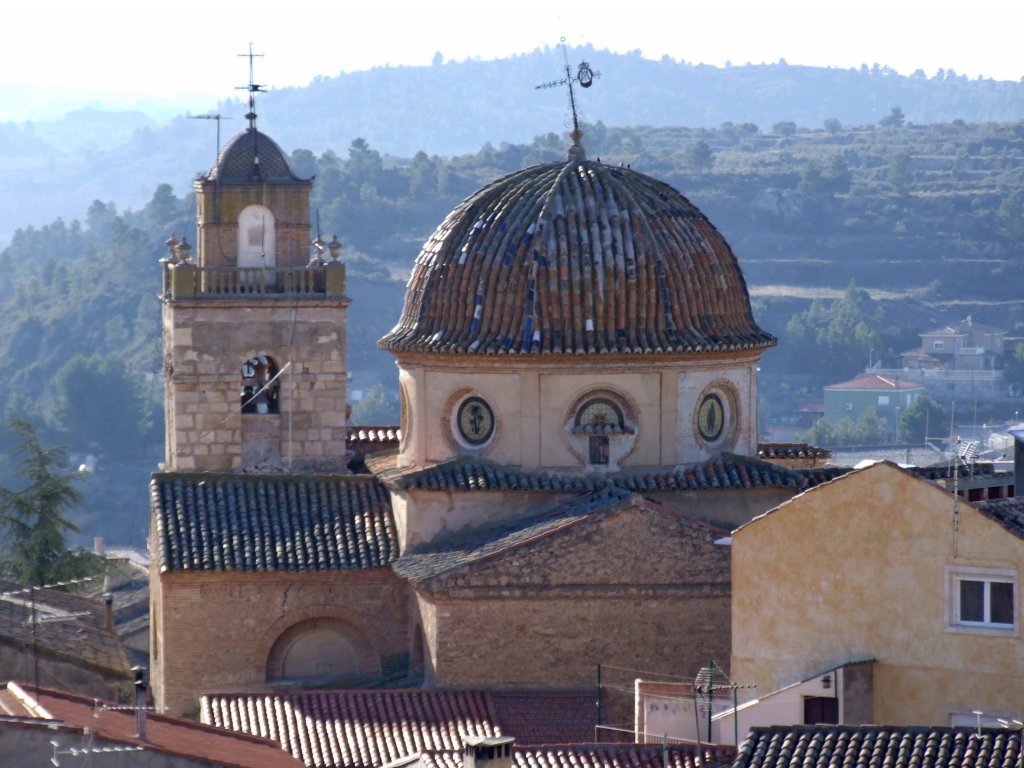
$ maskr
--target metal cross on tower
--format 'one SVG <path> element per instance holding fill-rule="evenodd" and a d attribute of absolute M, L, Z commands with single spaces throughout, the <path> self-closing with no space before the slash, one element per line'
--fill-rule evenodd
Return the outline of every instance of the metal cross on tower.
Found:
<path fill-rule="evenodd" d="M 249 93 L 249 111 L 245 116 L 249 121 L 249 126 L 251 130 L 255 130 L 255 122 L 256 118 L 255 107 L 255 94 L 258 92 L 265 92 L 265 86 L 254 83 L 254 73 L 253 62 L 254 58 L 263 56 L 263 54 L 253 54 L 252 43 L 249 43 L 249 49 L 248 53 L 239 54 L 240 57 L 247 57 L 249 60 L 249 82 L 247 86 L 239 86 L 235 89 L 242 90 L 247 90 Z"/>
<path fill-rule="evenodd" d="M 564 36 L 559 41 L 563 53 L 565 77 L 560 79 L 540 84 L 534 89 L 546 89 L 565 85 L 568 89 L 570 105 L 572 113 L 574 141 L 579 134 L 578 112 L 576 106 L 573 84 L 577 83 L 583 88 L 588 88 L 593 84 L 593 80 L 600 77 L 600 73 L 594 72 L 588 63 L 582 60 L 578 66 L 576 74 L 573 73 L 568 60 L 567 49 Z"/>

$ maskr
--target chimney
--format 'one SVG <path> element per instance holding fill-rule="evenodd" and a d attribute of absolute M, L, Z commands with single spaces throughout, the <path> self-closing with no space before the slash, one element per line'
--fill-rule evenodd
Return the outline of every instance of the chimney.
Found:
<path fill-rule="evenodd" d="M 131 669 L 134 676 L 135 698 L 136 732 L 136 737 L 145 741 L 146 735 L 146 700 L 147 702 L 145 677 L 146 669 L 144 666 L 136 666 Z"/>
<path fill-rule="evenodd" d="M 515 738 L 510 736 L 464 736 L 464 755 L 463 768 L 512 768 L 512 748 L 515 742 Z"/>
<path fill-rule="evenodd" d="M 113 604 L 113 595 L 109 591 L 103 594 L 105 606 L 105 627 L 107 631 L 114 632 Z"/>
<path fill-rule="evenodd" d="M 97 536 L 94 537 L 93 550 L 94 554 L 101 556 L 105 556 L 105 546 L 103 537 Z"/>

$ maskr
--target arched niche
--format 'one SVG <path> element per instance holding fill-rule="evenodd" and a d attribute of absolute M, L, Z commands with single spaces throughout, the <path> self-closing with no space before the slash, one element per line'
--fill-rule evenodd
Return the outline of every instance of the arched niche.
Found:
<path fill-rule="evenodd" d="M 341 619 L 329 617 L 301 620 L 283 632 L 270 649 L 266 667 L 266 682 L 307 685 L 341 684 L 380 675 L 380 657 L 355 626 Z"/>
<path fill-rule="evenodd" d="M 276 246 L 275 219 L 272 211 L 264 205 L 248 205 L 240 212 L 238 220 L 238 268 L 272 268 L 276 266 Z"/>

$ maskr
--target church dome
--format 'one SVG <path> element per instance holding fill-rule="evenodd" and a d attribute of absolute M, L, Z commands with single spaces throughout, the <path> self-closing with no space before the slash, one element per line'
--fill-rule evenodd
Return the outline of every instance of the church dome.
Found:
<path fill-rule="evenodd" d="M 632 170 L 583 159 L 522 169 L 483 188 L 458 206 L 426 241 L 411 273 L 400 322 L 381 340 L 380 347 L 395 352 L 504 354 L 679 353 L 757 349 L 774 345 L 776 340 L 754 322 L 744 279 L 732 249 L 705 216 L 673 187 Z"/>
<path fill-rule="evenodd" d="M 207 177 L 208 181 L 218 181 L 222 184 L 244 184 L 268 182 L 277 183 L 302 181 L 292 173 L 283 151 L 272 139 L 253 127 L 236 135 L 224 146 L 213 167 Z"/>

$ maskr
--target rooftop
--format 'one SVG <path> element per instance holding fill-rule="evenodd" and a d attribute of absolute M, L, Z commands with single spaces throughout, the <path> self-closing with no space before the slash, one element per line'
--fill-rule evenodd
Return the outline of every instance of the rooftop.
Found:
<path fill-rule="evenodd" d="M 860 726 L 798 725 L 791 726 L 754 727 L 739 749 L 733 768 L 835 768 L 839 766 L 912 766 L 916 768 L 998 768 L 1021 765 L 1021 734 L 1019 730 L 969 728 L 865 725 Z"/>
<path fill-rule="evenodd" d="M 280 741 L 285 750 L 312 767 L 374 768 L 422 752 L 461 753 L 464 738 L 510 735 L 509 728 L 515 725 L 517 741 L 530 744 L 551 737 L 573 740 L 592 740 L 595 726 L 593 694 L 565 691 L 521 691 L 510 694 L 483 691 L 410 689 L 404 690 L 298 692 L 254 694 L 220 693 L 202 697 L 200 715 L 203 722 Z"/>
<path fill-rule="evenodd" d="M 23 718 L 34 718 L 65 723 L 81 728 L 88 728 L 98 737 L 128 745 L 143 746 L 146 750 L 166 755 L 207 760 L 225 768 L 296 768 L 302 765 L 283 751 L 278 743 L 242 733 L 227 731 L 186 720 L 147 712 L 144 739 L 136 737 L 136 713 L 133 708 L 44 688 L 36 690 L 23 684 L 8 683 L 0 688 L 0 714 Z"/>
<path fill-rule="evenodd" d="M 612 353 L 640 355 L 764 349 L 775 344 L 775 339 L 756 325 L 751 312 L 747 287 L 735 256 L 719 232 L 696 207 L 671 186 L 630 169 L 581 159 L 526 168 L 489 184 L 456 208 L 426 241 L 414 265 L 399 323 L 379 342 L 383 348 L 396 352 L 444 354 L 573 354 Z"/>
<path fill-rule="evenodd" d="M 374 477 L 347 475 L 222 475 L 210 473 L 158 473 L 151 480 L 151 505 L 154 513 L 158 563 L 161 571 L 213 570 L 264 571 L 295 571 L 356 569 L 388 566 L 398 552 L 388 493 Z"/>

